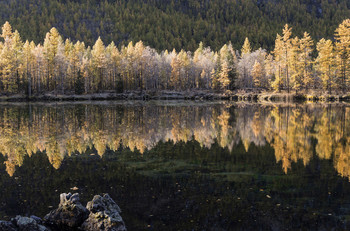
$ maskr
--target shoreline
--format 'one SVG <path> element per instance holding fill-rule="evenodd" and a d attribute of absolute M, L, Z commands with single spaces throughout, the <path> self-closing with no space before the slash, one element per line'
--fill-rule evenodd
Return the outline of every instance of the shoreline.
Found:
<path fill-rule="evenodd" d="M 51 93 L 36 95 L 29 97 L 23 94 L 9 95 L 0 95 L 0 102 L 43 102 L 72 101 L 107 101 L 118 100 L 122 101 L 133 100 L 141 100 L 145 101 L 156 100 L 204 100 L 213 101 L 220 100 L 252 102 L 294 102 L 298 103 L 309 102 L 350 102 L 350 95 L 345 94 L 343 95 L 315 94 L 314 93 L 308 94 L 283 93 L 269 92 L 246 92 L 242 93 L 238 92 L 229 92 L 219 93 L 208 91 L 162 91 L 158 92 L 144 91 L 130 91 L 132 92 L 118 93 L 109 93 L 109 92 L 79 95 L 73 94 L 57 94 Z"/>

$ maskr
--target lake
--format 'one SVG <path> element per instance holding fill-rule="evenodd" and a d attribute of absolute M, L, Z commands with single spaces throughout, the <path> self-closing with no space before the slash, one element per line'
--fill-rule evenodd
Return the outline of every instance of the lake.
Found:
<path fill-rule="evenodd" d="M 350 212 L 350 107 L 346 104 L 258 104 L 252 103 L 176 101 L 122 101 L 101 102 L 41 103 L 9 103 L 0 105 L 0 219 L 8 220 L 18 214 L 43 216 L 58 205 L 60 192 L 79 192 L 83 205 L 97 194 L 108 193 L 122 209 L 122 216 L 129 230 L 234 230 L 329 229 L 333 227 L 340 229 L 349 228 L 348 221 Z"/>

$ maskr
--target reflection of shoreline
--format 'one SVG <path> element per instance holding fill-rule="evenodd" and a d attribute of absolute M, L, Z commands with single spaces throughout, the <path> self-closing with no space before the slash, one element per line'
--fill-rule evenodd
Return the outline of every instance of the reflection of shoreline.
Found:
<path fill-rule="evenodd" d="M 10 177 L 14 174 L 16 166 L 21 166 L 25 155 L 31 155 L 39 151 L 46 153 L 50 162 L 55 169 L 59 168 L 64 157 L 73 153 L 83 153 L 88 149 L 94 147 L 98 155 L 102 156 L 107 148 L 115 151 L 121 146 L 130 148 L 132 152 L 137 149 L 141 153 L 154 147 L 160 142 L 172 141 L 176 143 L 181 141 L 185 142 L 194 139 L 203 147 L 210 148 L 216 140 L 221 147 L 231 150 L 242 141 L 247 152 L 251 143 L 263 148 L 268 142 L 275 150 L 276 162 L 282 162 L 282 167 L 285 174 L 291 167 L 291 163 L 301 160 L 307 165 L 315 153 L 322 159 L 328 159 L 333 158 L 334 166 L 340 175 L 350 178 L 350 131 L 347 118 L 350 118 L 349 107 L 329 105 L 307 105 L 275 106 L 240 103 L 192 102 L 189 106 L 187 101 L 160 102 L 156 101 L 142 102 L 133 102 L 121 102 L 77 104 L 69 104 L 52 103 L 43 107 L 40 103 L 23 106 L 2 106 L 0 113 L 0 152 L 6 157 L 5 166 Z"/>

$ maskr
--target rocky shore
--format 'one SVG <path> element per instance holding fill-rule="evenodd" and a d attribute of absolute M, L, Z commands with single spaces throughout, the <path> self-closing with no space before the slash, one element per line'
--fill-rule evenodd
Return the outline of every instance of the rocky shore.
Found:
<path fill-rule="evenodd" d="M 0 221 L 0 231 L 56 231 L 60 230 L 67 231 L 83 230 L 90 231 L 100 230 L 109 231 L 125 231 L 127 230 L 124 222 L 120 214 L 121 210 L 119 207 L 108 194 L 94 196 L 92 200 L 88 202 L 85 208 L 81 203 L 78 194 L 64 193 L 60 195 L 60 202 L 57 209 L 51 211 L 42 219 L 35 216 L 25 217 L 21 216 L 17 216 L 9 221 Z"/>

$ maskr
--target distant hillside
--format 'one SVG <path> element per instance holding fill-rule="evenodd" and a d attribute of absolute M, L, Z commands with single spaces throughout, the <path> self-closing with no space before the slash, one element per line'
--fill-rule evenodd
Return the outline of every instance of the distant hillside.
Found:
<path fill-rule="evenodd" d="M 276 33 L 280 33 L 284 24 L 289 23 L 293 28 L 294 34 L 300 35 L 307 30 L 316 41 L 321 37 L 332 38 L 335 29 L 342 20 L 350 16 L 350 0 L 106 0 L 102 1 L 94 0 L 1 0 L 0 5 L 0 25 L 8 20 L 15 29 L 19 30 L 23 38 L 37 42 L 41 42 L 51 27 L 56 27 L 65 38 L 84 41 L 89 45 L 93 45 L 100 34 L 106 44 L 114 40 L 117 46 L 132 41 L 143 40 L 145 44 L 153 47 L 159 50 L 176 48 L 177 49 L 195 50 L 200 41 L 216 50 L 229 41 L 232 41 L 233 47 L 237 49 L 241 47 L 245 37 L 249 37 L 253 48 L 261 47 L 269 49 L 273 46 L 276 37 Z"/>

